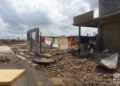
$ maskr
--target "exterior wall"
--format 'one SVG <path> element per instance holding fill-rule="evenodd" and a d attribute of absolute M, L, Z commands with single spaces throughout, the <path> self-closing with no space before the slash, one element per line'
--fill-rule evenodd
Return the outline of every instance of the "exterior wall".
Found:
<path fill-rule="evenodd" d="M 113 13 L 119 11 L 120 11 L 120 0 L 99 0 L 99 15 L 102 16 Z"/>
<path fill-rule="evenodd" d="M 111 23 L 103 25 L 102 24 L 103 32 L 103 44 L 104 48 L 112 49 L 116 50 L 120 50 L 120 22 L 113 22 L 115 23 Z"/>

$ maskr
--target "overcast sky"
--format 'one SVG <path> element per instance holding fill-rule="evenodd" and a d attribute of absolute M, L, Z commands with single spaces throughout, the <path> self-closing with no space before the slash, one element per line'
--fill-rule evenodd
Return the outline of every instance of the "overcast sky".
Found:
<path fill-rule="evenodd" d="M 26 31 L 34 27 L 39 27 L 42 33 L 42 35 L 52 36 L 67 35 L 77 35 L 78 33 L 78 27 L 76 27 L 72 25 L 73 21 L 73 17 L 80 14 L 93 10 L 95 10 L 95 16 L 98 16 L 98 12 L 97 14 L 98 8 L 98 1 L 96 0 L 0 0 L 0 38 L 18 38 L 16 37 L 26 38 Z M 85 28 L 83 28 L 82 31 L 82 35 L 85 35 L 88 31 L 90 34 L 90 32 L 95 31 L 96 33 L 96 29 L 92 29 L 89 31 Z"/>

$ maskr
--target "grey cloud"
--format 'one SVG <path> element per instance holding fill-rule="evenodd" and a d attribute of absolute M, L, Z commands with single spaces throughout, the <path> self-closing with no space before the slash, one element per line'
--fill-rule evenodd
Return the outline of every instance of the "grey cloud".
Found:
<path fill-rule="evenodd" d="M 85 0 L 86 2 L 90 4 L 91 9 L 99 8 L 98 7 L 98 1 L 100 0 Z"/>
<path fill-rule="evenodd" d="M 78 28 L 73 26 L 72 27 L 73 17 L 84 12 L 86 12 L 86 9 L 90 7 L 88 6 L 87 8 L 85 4 L 86 3 L 90 4 L 91 9 L 93 9 L 97 7 L 97 0 L 88 0 L 82 1 L 84 0 L 74 0 L 78 2 L 72 3 L 75 1 L 71 0 L 57 0 L 57 4 L 55 8 L 51 9 L 54 10 L 52 11 L 57 10 L 58 14 L 62 15 L 63 17 L 58 18 L 54 20 L 54 14 L 52 19 L 50 15 L 49 14 L 49 7 L 45 8 L 48 11 L 44 11 L 44 6 L 43 8 L 39 7 L 39 9 L 35 10 L 34 11 L 35 7 L 31 12 L 31 9 L 24 8 L 24 12 L 20 13 L 13 5 L 14 4 L 8 3 L 13 0 L 0 0 L 0 13 L 1 17 L 6 25 L 5 29 L 1 30 L 4 31 L 0 33 L 3 35 L 0 35 L 1 37 L 5 38 L 5 36 L 9 38 L 13 37 L 14 39 L 16 34 L 18 36 L 22 35 L 21 36 L 21 37 L 25 36 L 27 30 L 32 28 L 33 27 L 40 27 L 41 30 L 43 34 L 48 35 L 52 35 L 56 36 L 65 34 L 66 35 L 73 35 L 78 34 L 77 31 L 79 29 L 75 29 Z M 86 2 L 83 4 L 81 6 L 81 2 Z M 63 18 L 62 20 L 59 18 Z M 49 3 L 52 4 L 52 2 Z M 19 9 L 21 9 L 20 7 Z M 25 28 L 24 26 L 25 24 Z M 59 21 L 56 21 L 57 20 Z"/>
<path fill-rule="evenodd" d="M 8 1 L 7 3 L 7 0 L 2 0 L 0 4 L 0 11 L 1 9 L 0 13 L 4 21 L 13 25 L 17 25 L 22 24 L 31 25 L 29 26 L 38 25 L 43 26 L 47 24 L 48 25 L 52 23 L 50 20 L 48 15 L 46 15 L 48 14 L 41 11 L 42 10 L 31 12 L 30 12 L 26 10 L 26 12 L 20 16 L 12 5 L 12 3 L 11 5 Z"/>

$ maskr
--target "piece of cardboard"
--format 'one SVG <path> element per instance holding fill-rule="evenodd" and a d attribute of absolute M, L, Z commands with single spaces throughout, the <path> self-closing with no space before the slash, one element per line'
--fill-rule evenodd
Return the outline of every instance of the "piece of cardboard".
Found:
<path fill-rule="evenodd" d="M 0 69 L 0 86 L 6 85 L 10 85 L 18 79 L 19 79 L 21 75 L 25 72 L 25 69 Z"/>

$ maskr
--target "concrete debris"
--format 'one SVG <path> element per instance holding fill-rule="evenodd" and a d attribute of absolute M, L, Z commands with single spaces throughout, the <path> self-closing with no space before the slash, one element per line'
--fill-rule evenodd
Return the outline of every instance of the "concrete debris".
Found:
<path fill-rule="evenodd" d="M 105 49 L 103 52 L 104 54 L 109 53 L 110 50 L 109 49 Z"/>
<path fill-rule="evenodd" d="M 52 56 L 52 55 L 48 53 L 45 53 L 41 54 L 41 56 L 46 57 L 48 58 Z"/>
<path fill-rule="evenodd" d="M 42 81 L 39 81 L 37 86 L 44 86 Z"/>
<path fill-rule="evenodd" d="M 15 55 L 21 59 L 26 61 L 27 59 L 24 57 L 20 55 Z"/>
<path fill-rule="evenodd" d="M 55 60 L 53 59 L 41 58 L 37 58 L 39 59 L 34 59 L 33 61 L 38 64 L 43 65 L 48 65 L 52 63 L 55 63 Z"/>
<path fill-rule="evenodd" d="M 13 47 L 15 48 L 12 48 L 13 52 L 15 53 L 19 53 L 19 49 L 17 47 Z"/>
<path fill-rule="evenodd" d="M 8 62 L 10 60 L 5 56 L 7 55 L 1 54 L 0 55 L 0 61 L 3 62 Z"/>
<path fill-rule="evenodd" d="M 102 66 L 110 69 L 116 69 L 117 68 L 118 58 L 118 53 L 117 53 L 115 54 L 114 54 L 108 57 L 101 60 L 100 62 Z"/>
<path fill-rule="evenodd" d="M 60 78 L 55 78 L 57 77 L 53 78 L 50 79 L 51 83 L 53 83 L 53 86 L 65 86 L 65 85 L 62 79 Z"/>
<path fill-rule="evenodd" d="M 72 79 L 68 78 L 64 78 L 56 77 L 52 77 L 54 78 L 50 78 L 51 84 L 52 82 L 53 86 L 74 86 L 75 85 Z"/>
<path fill-rule="evenodd" d="M 65 86 L 75 86 L 75 84 L 74 80 L 73 80 L 69 78 L 63 78 L 63 83 L 64 81 Z"/>
<path fill-rule="evenodd" d="M 0 53 L 13 53 L 13 52 L 10 47 L 6 46 L 0 46 Z"/>
<path fill-rule="evenodd" d="M 94 49 L 90 49 L 89 53 L 92 54 L 94 51 Z"/>
<path fill-rule="evenodd" d="M 106 86 L 108 85 L 113 86 L 112 84 L 113 76 L 113 71 L 112 74 L 110 70 L 107 69 L 115 69 L 117 68 L 118 54 L 115 54 L 109 57 L 106 56 L 110 56 L 105 54 L 110 54 L 112 52 L 106 49 L 102 54 L 101 51 L 97 53 L 95 49 L 88 50 L 84 50 L 84 48 L 81 52 L 80 49 L 76 48 L 72 49 L 67 49 L 68 45 L 66 38 L 65 39 L 64 37 L 60 39 L 61 41 L 58 40 L 58 48 L 53 48 L 43 47 L 42 45 L 43 52 L 36 54 L 35 55 L 34 48 L 33 46 L 33 51 L 28 54 L 27 52 L 27 48 L 26 44 L 18 45 L 18 44 L 13 45 L 9 45 L 10 47 L 8 48 L 13 47 L 12 50 L 13 51 L 17 53 L 15 54 L 4 54 L 4 52 L 3 51 L 1 56 L 0 54 L 0 68 L 25 68 L 28 70 L 28 74 L 24 76 L 27 76 L 21 81 L 25 81 L 30 78 L 34 80 L 31 82 L 36 84 L 34 85 L 25 85 L 26 86 L 69 86 L 86 86 L 90 85 L 90 86 L 94 85 L 96 86 L 97 85 L 102 86 L 103 84 Z M 103 67 L 98 67 L 97 62 L 100 62 Z M 47 80 L 49 84 L 50 82 L 50 85 L 43 85 L 46 83 Z M 10 62 L 8 63 L 3 63 L 8 60 L 10 59 Z M 80 51 L 80 58 L 77 58 L 79 53 Z M 37 79 L 41 76 L 39 75 L 43 75 L 41 79 Z M 119 73 L 120 71 L 119 69 L 115 70 Z M 107 57 L 108 58 L 102 59 L 105 57 Z M 36 75 L 31 75 L 34 73 Z M 24 86 L 24 85 L 20 85 L 20 86 Z M 3 47 L 1 50 L 4 49 Z M 7 57 L 5 56 L 8 55 Z M 45 78 L 43 78 L 44 77 L 45 75 Z"/>
<path fill-rule="evenodd" d="M 31 78 L 33 82 L 31 83 L 30 84 L 35 83 L 35 85 L 27 85 L 20 85 L 20 86 L 83 86 L 87 85 L 86 86 L 90 85 L 91 86 L 93 85 L 98 86 L 98 85 L 101 86 L 104 84 L 104 86 L 109 86 L 107 85 L 113 86 L 112 83 L 113 77 L 112 79 L 113 73 L 110 73 L 110 71 L 106 71 L 106 69 L 102 67 L 99 67 L 103 69 L 96 68 L 98 65 L 95 63 L 93 58 L 89 58 L 85 56 L 81 56 L 81 58 L 78 58 L 70 52 L 58 50 L 54 50 L 44 49 L 44 53 L 46 54 L 50 54 L 51 56 L 50 58 L 46 58 L 41 56 L 37 56 L 35 57 L 34 55 L 30 55 L 31 57 L 32 58 L 27 58 L 27 55 L 26 57 L 17 55 L 19 58 L 16 58 L 16 55 L 11 55 L 8 57 L 10 60 L 9 65 L 5 63 L 0 62 L 0 68 L 6 68 L 4 67 L 14 68 L 23 67 L 27 69 L 28 70 L 28 74 L 24 76 L 26 77 L 21 80 L 27 82 L 29 81 L 25 81 L 30 79 L 28 78 Z M 51 61 L 48 59 L 52 59 L 56 62 L 53 64 L 47 62 Z M 38 64 L 37 64 L 33 62 L 34 59 L 38 59 Z M 43 84 L 48 83 L 45 81 L 48 81 L 49 84 L 50 82 L 50 85 L 45 85 Z M 96 56 L 98 57 L 93 57 L 96 59 L 102 56 Z M 39 62 L 41 58 L 42 63 L 39 63 Z M 41 79 L 40 76 L 40 75 L 43 75 Z M 46 78 L 48 79 L 44 79 L 44 75 Z M 20 81 L 20 83 L 25 83 Z M 117 72 L 120 72 L 118 69 Z M 16 86 L 19 86 L 18 83 Z M 75 50 L 74 54 L 76 52 Z M 34 74 L 34 75 L 31 74 L 35 73 Z M 27 79 L 25 78 L 28 77 Z M 28 61 L 25 61 L 26 60 Z M 107 72 L 109 73 L 106 73 Z"/>

